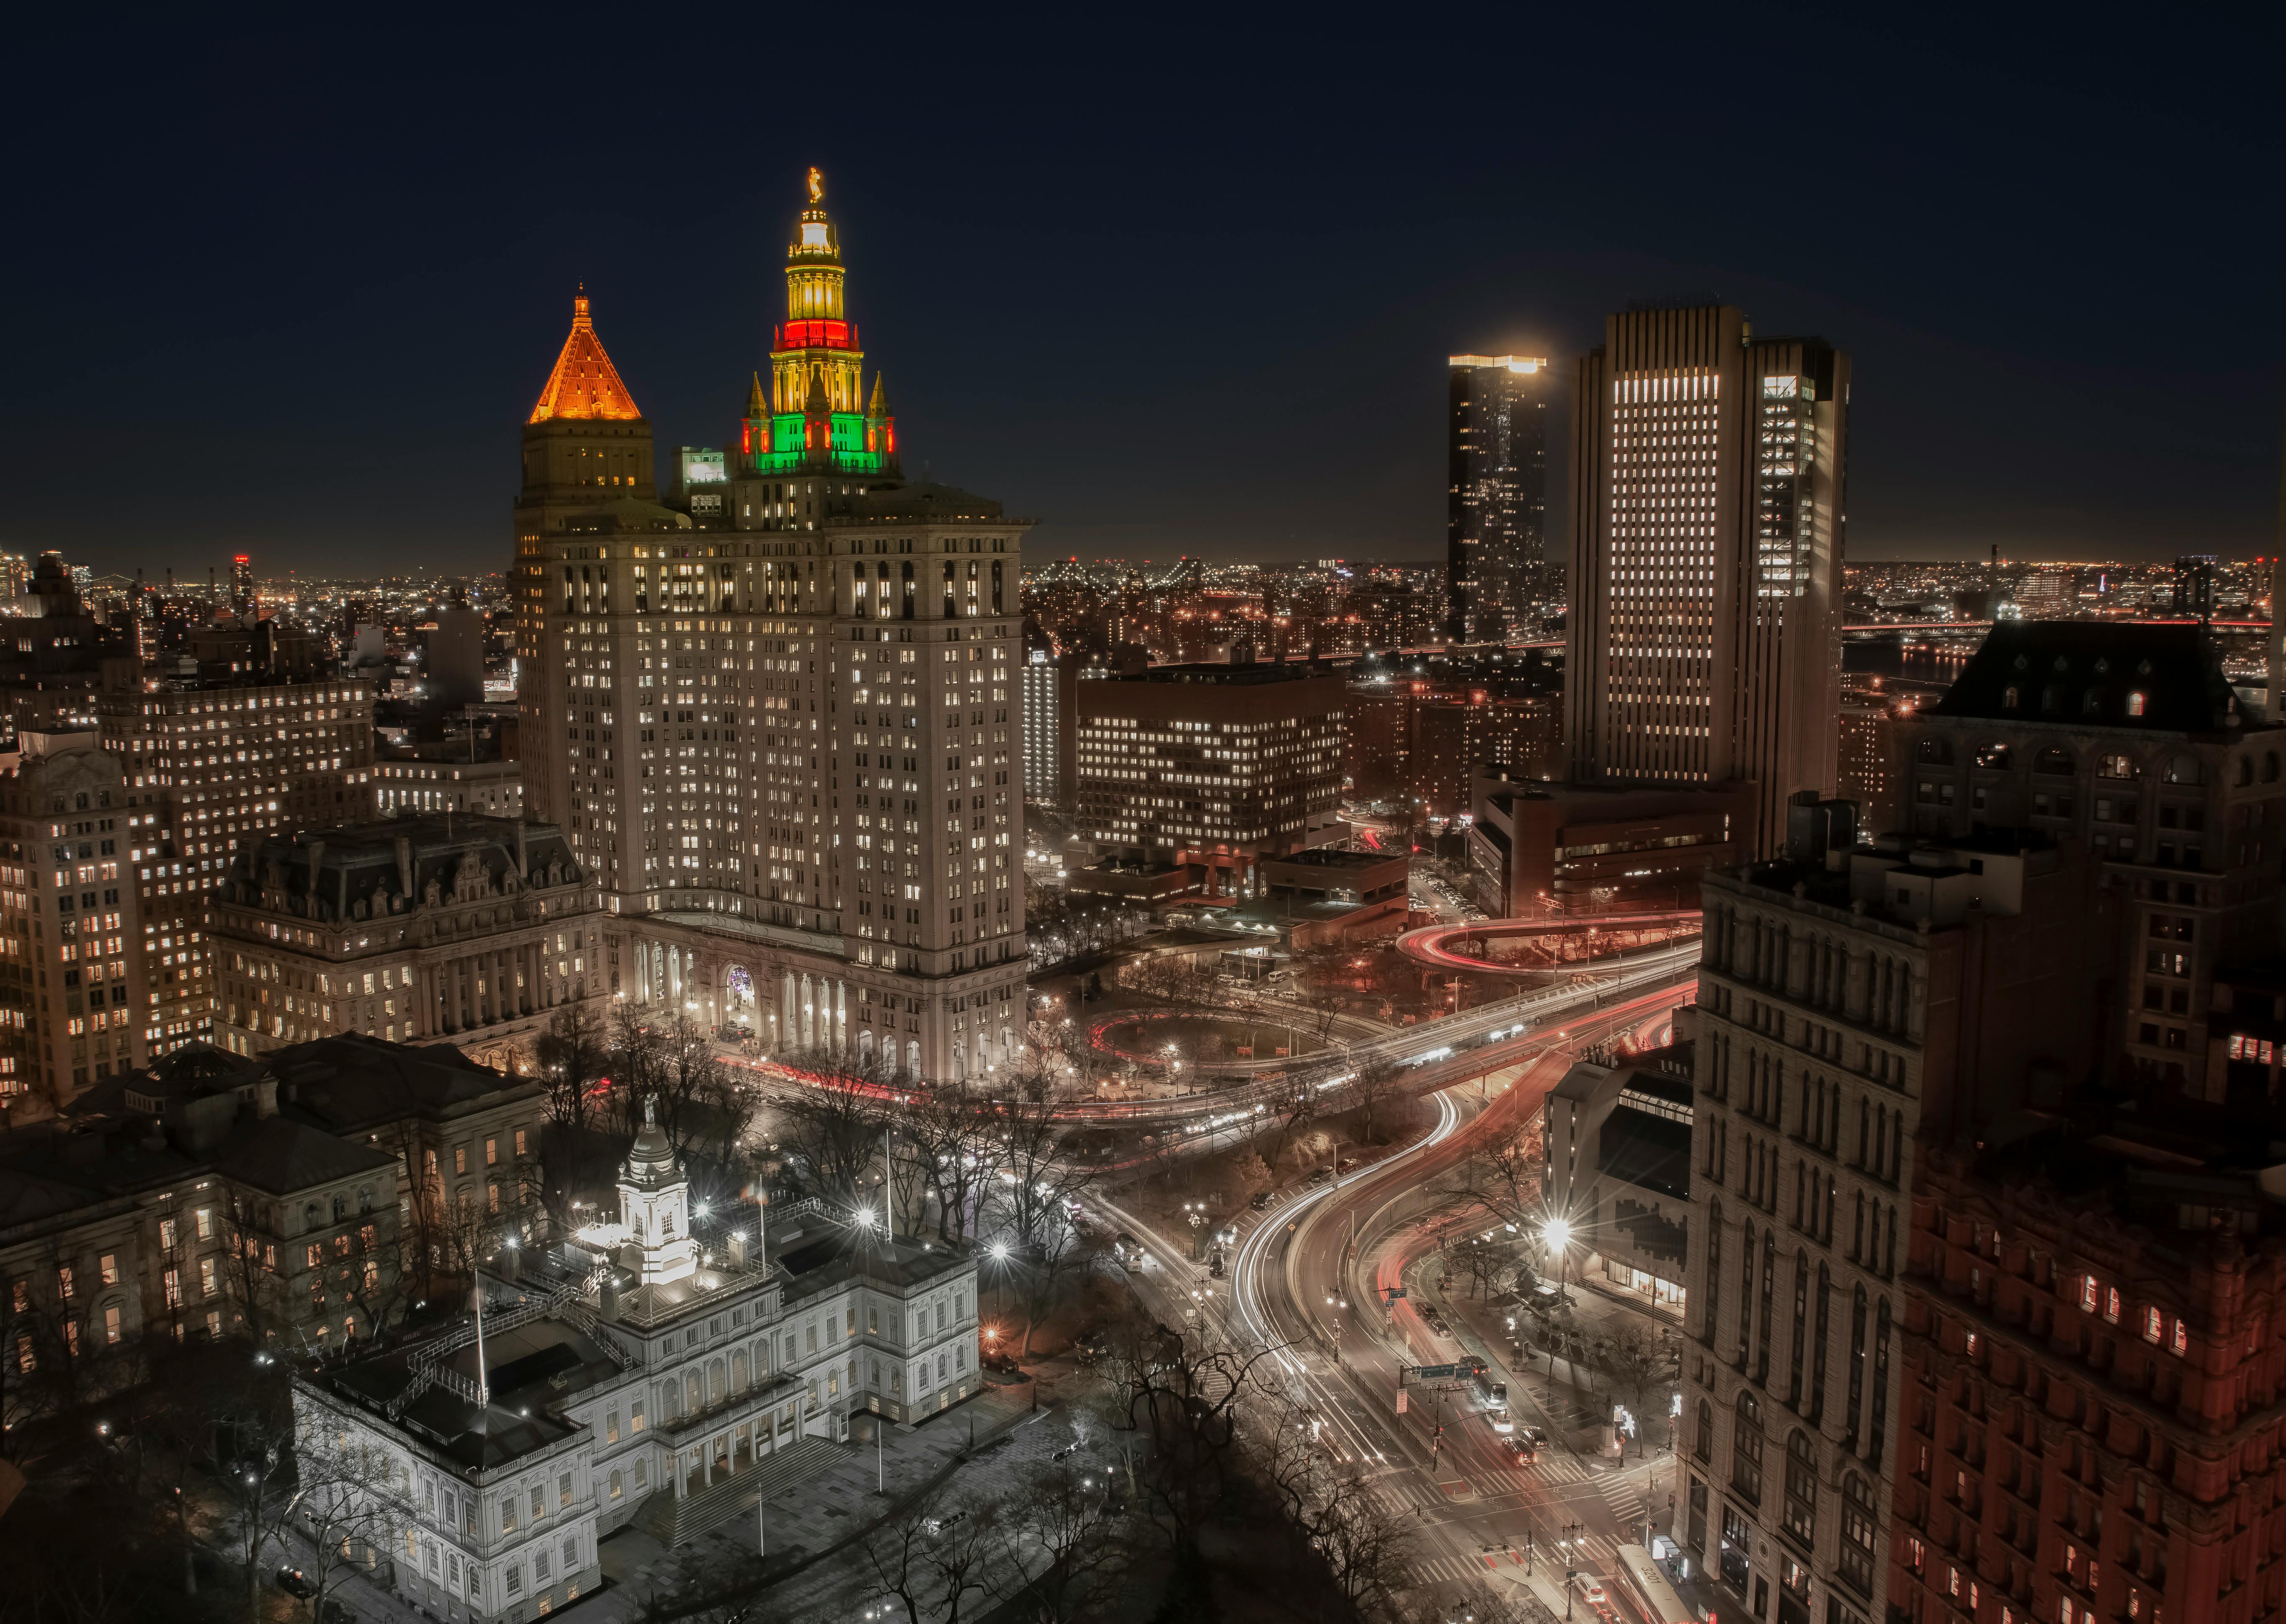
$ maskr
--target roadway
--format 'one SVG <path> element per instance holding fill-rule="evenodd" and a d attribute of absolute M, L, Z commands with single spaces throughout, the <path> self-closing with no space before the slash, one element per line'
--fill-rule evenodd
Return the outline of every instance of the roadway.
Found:
<path fill-rule="evenodd" d="M 1329 1451 L 1360 1471 L 1385 1514 L 1412 1519 L 1421 1537 L 1413 1565 L 1417 1582 L 1482 1582 L 1503 1592 L 1523 1585 L 1549 1600 L 1562 1584 L 1541 1589 L 1526 1577 L 1523 1550 L 1552 1551 L 1565 1523 L 1583 1525 L 1588 1567 L 1608 1573 L 1613 1543 L 1641 1537 L 1648 1475 L 1668 1463 L 1663 1456 L 1624 1467 L 1573 1450 L 1565 1426 L 1550 1426 L 1551 1442 L 1531 1466 L 1515 1465 L 1469 1394 L 1407 1385 L 1408 1414 L 1394 1413 L 1399 1364 L 1448 1363 L 1459 1351 L 1446 1344 L 1430 1361 L 1359 1294 L 1382 1280 L 1396 1280 L 1430 1239 L 1418 1225 L 1434 1202 L 1434 1182 L 1490 1142 L 1525 1124 L 1580 1051 L 1627 1028 L 1658 1023 L 1691 992 L 1688 984 L 1645 991 L 1521 1046 L 1503 1045 L 1490 1074 L 1480 1061 L 1465 1078 L 1439 1075 L 1439 1122 L 1420 1142 L 1337 1185 L 1322 1185 L 1242 1222 L 1228 1282 L 1209 1281 L 1178 1244 L 1107 1200 L 1097 1202 L 1151 1250 L 1155 1265 L 1138 1280 L 1170 1325 L 1194 1310 L 1240 1344 L 1273 1346 L 1278 1376 L 1317 1410 Z M 1494 1360 L 1494 1379 L 1507 1378 L 1520 1422 L 1540 1425 L 1521 1382 Z M 1328 1296 L 1352 1305 L 1346 1316 L 1324 1305 Z"/>
<path fill-rule="evenodd" d="M 1418 962 L 1446 968 L 1499 975 L 1540 975 L 1576 967 L 1575 964 L 1507 964 L 1453 952 L 1443 944 L 1450 939 L 1487 936 L 1557 937 L 1636 933 L 1658 928 L 1671 936 L 1687 932 L 1696 937 L 1703 921 L 1700 910 L 1688 911 L 1530 918 L 1521 918 L 1421 926 L 1404 933 L 1397 939 L 1399 950 Z M 1624 958 L 1622 954 L 1588 962 L 1616 962 Z"/>

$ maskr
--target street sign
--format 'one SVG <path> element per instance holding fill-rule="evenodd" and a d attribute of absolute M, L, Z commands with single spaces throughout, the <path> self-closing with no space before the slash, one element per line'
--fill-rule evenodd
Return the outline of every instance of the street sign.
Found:
<path fill-rule="evenodd" d="M 1452 1364 L 1434 1365 L 1409 1368 L 1409 1373 L 1416 1379 L 1423 1380 L 1452 1377 L 1455 1373 L 1456 1367 Z"/>
<path fill-rule="evenodd" d="M 1386 1299 L 1391 1302 L 1407 1297 L 1408 1294 L 1407 1289 L 1400 1287 L 1383 1288 Z"/>
<path fill-rule="evenodd" d="M 1401 1385 L 1396 1393 L 1395 1413 L 1399 1415 L 1407 1414 L 1408 1407 L 1408 1394 Z"/>

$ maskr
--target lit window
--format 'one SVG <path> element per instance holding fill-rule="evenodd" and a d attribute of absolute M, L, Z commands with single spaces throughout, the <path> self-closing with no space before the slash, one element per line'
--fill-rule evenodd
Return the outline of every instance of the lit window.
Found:
<path fill-rule="evenodd" d="M 2147 1341 L 2155 1344 L 2160 1340 L 2163 1326 L 2163 1317 L 2156 1308 L 2147 1308 L 2144 1316 L 2143 1336 Z"/>

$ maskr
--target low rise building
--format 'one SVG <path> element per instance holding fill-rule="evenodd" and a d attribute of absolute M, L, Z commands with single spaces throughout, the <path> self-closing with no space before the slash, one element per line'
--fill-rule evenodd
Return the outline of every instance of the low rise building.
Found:
<path fill-rule="evenodd" d="M 437 1617 L 524 1620 L 563 1605 L 596 1585 L 596 1540 L 634 1523 L 670 1546 L 753 1510 L 762 1489 L 780 1495 L 843 1458 L 855 1415 L 876 1426 L 935 1416 L 980 1390 L 974 1258 L 963 1249 L 850 1228 L 813 1202 L 776 1216 L 765 1238 L 743 1218 L 707 1220 L 691 1210 L 687 1174 L 655 1122 L 647 1122 L 620 1169 L 619 1216 L 529 1259 L 513 1274 L 482 1278 L 483 1333 L 472 1320 L 362 1360 L 308 1369 L 295 1381 L 297 1430 L 304 1451 L 351 1442 L 395 1464 L 368 1486 L 399 1533 L 380 1581 Z"/>
<path fill-rule="evenodd" d="M 1735 863 L 1754 849 L 1753 795 L 1746 786 L 1679 787 L 1526 783 L 1488 770 L 1476 779 L 1467 848 L 1476 902 L 1494 918 L 1684 910 L 1697 906 L 1700 875 Z"/>
<path fill-rule="evenodd" d="M 11 1380 L 0 1389 L 0 1420 L 12 1429 L 133 1374 L 133 1346 L 142 1338 L 240 1336 L 287 1351 L 319 1351 L 366 1337 L 469 1263 L 464 1242 L 485 1207 L 532 1230 L 542 1114 L 540 1085 L 480 1068 L 456 1052 L 343 1038 L 277 1052 L 257 1061 L 195 1045 L 91 1086 L 66 1116 L 0 1138 L 0 1356 L 10 1360 Z"/>
<path fill-rule="evenodd" d="M 376 810 L 383 817 L 445 813 L 504 817 L 521 817 L 524 808 L 522 767 L 518 761 L 504 760 L 470 761 L 443 760 L 436 754 L 381 757 L 374 766 Z"/>
<path fill-rule="evenodd" d="M 555 826 L 516 819 L 425 816 L 265 837 L 241 854 L 213 903 L 209 926 L 217 953 L 224 1046 L 246 1055 L 341 1032 L 412 1042 L 450 1041 L 485 1063 L 514 1067 L 560 1005 L 605 1002 L 615 989 L 599 890 Z"/>
<path fill-rule="evenodd" d="M 1684 1302 L 1692 1122 L 1691 1050 L 1687 1041 L 1610 1065 L 1584 1060 L 1573 1066 L 1547 1099 L 1544 1139 L 1546 1210 L 1565 1218 L 1582 1253 L 1573 1262 L 1580 1275 L 1594 1273 L 1611 1287 L 1639 1294 L 1664 1308 L 1679 1311 Z"/>

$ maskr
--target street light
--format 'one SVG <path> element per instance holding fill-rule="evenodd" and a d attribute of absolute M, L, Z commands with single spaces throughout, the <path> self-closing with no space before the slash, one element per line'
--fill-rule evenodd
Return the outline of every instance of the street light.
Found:
<path fill-rule="evenodd" d="M 1332 1317 L 1333 1335 L 1332 1338 L 1334 1362 L 1338 1366 L 1341 1362 L 1340 1348 L 1343 1321 L 1340 1316 L 1348 1307 L 1346 1301 L 1329 1294 L 1325 1299 L 1328 1305 L 1337 1311 Z"/>
<path fill-rule="evenodd" d="M 1559 1292 L 1567 1291 L 1568 1282 L 1565 1273 L 1568 1257 L 1567 1247 L 1573 1233 L 1569 1222 L 1562 1218 L 1551 1218 L 1542 1226 L 1541 1237 L 1546 1247 L 1556 1253 L 1559 1265 Z"/>

